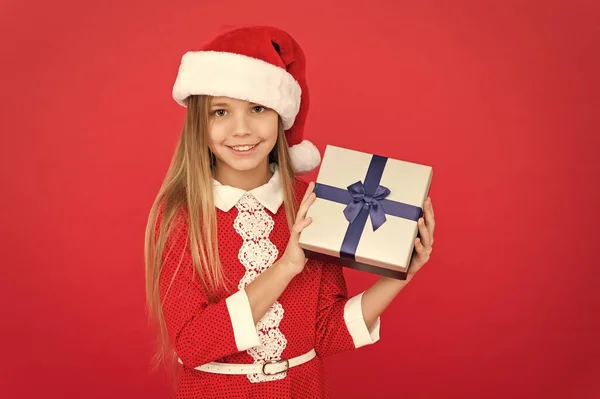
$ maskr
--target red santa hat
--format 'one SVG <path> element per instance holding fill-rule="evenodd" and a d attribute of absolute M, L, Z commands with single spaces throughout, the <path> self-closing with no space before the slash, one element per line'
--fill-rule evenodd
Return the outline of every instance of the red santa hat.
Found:
<path fill-rule="evenodd" d="M 274 27 L 256 26 L 227 29 L 196 51 L 187 52 L 182 58 L 177 77 L 173 89 L 173 97 L 180 105 L 185 106 L 187 97 L 191 95 L 201 95 L 222 96 L 245 100 L 263 105 L 276 111 L 281 117 L 290 151 L 292 163 L 296 173 L 307 173 L 315 169 L 321 163 L 320 151 L 309 141 L 302 138 L 309 105 L 309 93 L 305 78 L 306 61 L 303 51 L 295 40 L 287 33 Z"/>

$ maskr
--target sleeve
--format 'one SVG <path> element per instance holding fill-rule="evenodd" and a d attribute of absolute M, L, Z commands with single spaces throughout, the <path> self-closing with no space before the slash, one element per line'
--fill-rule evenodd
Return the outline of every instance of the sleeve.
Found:
<path fill-rule="evenodd" d="M 166 328 L 177 355 L 184 365 L 192 368 L 253 347 L 260 344 L 247 295 L 243 289 L 217 302 L 209 302 L 207 293 L 193 265 L 188 243 L 187 244 L 187 231 L 175 235 L 174 239 L 168 241 L 163 258 L 163 265 L 160 278 L 160 292 Z"/>
<path fill-rule="evenodd" d="M 369 331 L 364 320 L 361 303 L 363 292 L 348 299 L 346 282 L 343 273 L 342 266 L 328 263 L 323 263 L 322 268 L 321 282 L 317 309 L 316 350 L 320 356 L 329 356 L 341 352 L 358 348 L 379 342 L 380 318 L 378 318 Z"/>

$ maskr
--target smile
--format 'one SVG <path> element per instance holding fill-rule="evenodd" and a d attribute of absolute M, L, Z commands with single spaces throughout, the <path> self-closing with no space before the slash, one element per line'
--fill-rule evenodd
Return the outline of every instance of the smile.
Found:
<path fill-rule="evenodd" d="M 232 146 L 228 146 L 234 153 L 239 154 L 249 154 L 258 146 L 258 142 L 257 144 L 247 145 Z"/>

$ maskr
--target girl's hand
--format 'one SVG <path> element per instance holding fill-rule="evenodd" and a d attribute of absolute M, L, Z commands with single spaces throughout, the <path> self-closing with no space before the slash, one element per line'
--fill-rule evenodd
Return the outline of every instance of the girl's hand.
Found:
<path fill-rule="evenodd" d="M 287 265 L 294 276 L 302 272 L 307 261 L 303 249 L 298 244 L 300 233 L 311 223 L 312 219 L 310 218 L 306 218 L 307 211 L 316 199 L 316 194 L 313 193 L 314 188 L 314 184 L 312 181 L 309 185 L 301 203 L 296 218 L 295 223 L 290 234 L 290 238 L 285 251 L 281 258 Z"/>
<path fill-rule="evenodd" d="M 424 218 L 420 218 L 418 222 L 420 237 L 415 239 L 415 250 L 412 257 L 408 272 L 409 279 L 426 264 L 429 259 L 432 252 L 432 246 L 435 238 L 433 237 L 435 225 L 434 214 L 432 203 L 429 197 L 424 204 Z"/>

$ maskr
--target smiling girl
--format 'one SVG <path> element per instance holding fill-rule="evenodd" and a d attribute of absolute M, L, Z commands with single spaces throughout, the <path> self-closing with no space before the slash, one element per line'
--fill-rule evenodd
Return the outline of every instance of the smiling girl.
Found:
<path fill-rule="evenodd" d="M 428 260 L 433 242 L 434 219 L 430 200 L 426 203 L 408 279 L 404 281 L 381 278 L 366 291 L 349 298 L 341 266 L 307 259 L 298 244 L 299 233 L 312 222 L 305 214 L 315 199 L 312 183 L 306 183 L 296 176 L 314 170 L 320 163 L 319 151 L 302 137 L 309 104 L 309 94 L 305 79 L 305 60 L 301 47 L 286 33 L 273 27 L 245 27 L 224 32 L 197 51 L 187 52 L 182 59 L 173 90 L 174 99 L 186 109 L 185 121 L 173 159 L 150 213 L 146 234 L 146 283 L 149 311 L 158 325 L 161 339 L 159 361 L 179 361 L 181 372 L 176 397 L 182 398 L 320 398 L 329 396 L 323 363 L 325 357 L 375 343 L 379 340 L 380 315 L 399 292 Z"/>

